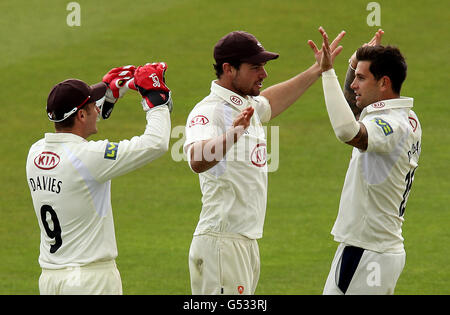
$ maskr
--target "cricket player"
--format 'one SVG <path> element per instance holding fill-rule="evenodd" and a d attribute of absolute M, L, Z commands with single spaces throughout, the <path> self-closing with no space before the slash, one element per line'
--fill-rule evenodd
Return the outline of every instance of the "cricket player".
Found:
<path fill-rule="evenodd" d="M 26 173 L 33 203 L 41 232 L 39 263 L 42 269 L 39 281 L 39 290 L 42 295 L 69 294 L 122 294 L 121 278 L 115 262 L 117 251 L 111 202 L 111 179 L 132 171 L 159 157 L 168 150 L 171 125 L 169 111 L 172 105 L 171 93 L 164 81 L 164 74 L 167 68 L 166 63 L 156 63 L 138 67 L 130 66 L 115 68 L 103 77 L 103 82 L 90 86 L 81 80 L 69 79 L 55 85 L 48 96 L 47 103 L 48 118 L 54 123 L 56 133 L 46 133 L 44 138 L 31 145 L 26 164 Z M 96 124 L 100 114 L 104 118 L 108 118 L 115 103 L 130 88 L 138 90 L 142 96 L 142 102 L 147 124 L 142 135 L 118 142 L 106 140 L 96 141 L 87 141 L 88 137 L 97 132 Z"/>
<path fill-rule="evenodd" d="M 186 125 L 186 140 L 184 146 L 190 168 L 199 175 L 200 186 L 202 194 L 202 208 L 199 221 L 195 230 L 189 253 L 189 264 L 192 294 L 254 294 L 259 279 L 260 267 L 260 258 L 257 240 L 262 237 L 267 201 L 267 145 L 266 136 L 262 125 L 282 113 L 291 105 L 320 77 L 321 71 L 317 63 L 295 77 L 268 88 L 261 92 L 263 81 L 267 76 L 265 66 L 268 61 L 278 58 L 279 54 L 267 51 L 253 35 L 243 31 L 234 31 L 221 38 L 214 47 L 215 68 L 217 79 L 211 83 L 211 93 L 195 106 L 188 117 Z M 335 48 L 343 35 L 342 32 L 331 45 Z"/>
<path fill-rule="evenodd" d="M 352 112 L 340 87 L 334 69 L 327 35 L 323 28 L 319 28 L 323 38 L 323 53 L 318 61 L 322 70 L 322 80 L 326 106 L 333 130 L 340 141 L 354 147 L 342 191 L 338 215 L 332 230 L 335 241 L 339 242 L 324 289 L 322 294 L 393 294 L 396 284 L 405 264 L 405 255 L 402 233 L 405 209 L 418 164 L 421 148 L 421 126 L 418 118 L 412 109 L 414 99 L 400 96 L 401 87 L 406 77 L 407 65 L 400 51 L 394 47 L 380 45 L 382 30 L 378 31 L 370 43 L 358 49 L 356 53 L 350 60 L 350 72 L 355 78 L 349 86 L 354 94 L 351 98 L 358 109 Z M 309 43 L 316 53 L 317 49 L 314 43 Z M 358 114 L 359 120 L 356 119 L 354 113 Z"/>

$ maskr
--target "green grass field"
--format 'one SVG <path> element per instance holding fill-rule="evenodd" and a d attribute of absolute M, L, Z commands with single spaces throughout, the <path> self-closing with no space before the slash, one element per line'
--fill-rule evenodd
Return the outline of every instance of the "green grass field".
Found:
<path fill-rule="evenodd" d="M 173 93 L 172 127 L 183 126 L 192 107 L 209 93 L 210 82 L 214 79 L 212 49 L 218 39 L 232 30 L 245 30 L 255 34 L 267 50 L 279 52 L 280 58 L 267 64 L 268 77 L 264 82 L 266 87 L 289 78 L 310 66 L 314 60 L 306 40 L 321 41 L 317 28 L 322 24 L 332 38 L 343 29 L 348 32 L 342 43 L 344 49 L 336 62 L 336 72 L 343 83 L 349 55 L 363 43 L 368 41 L 379 27 L 366 24 L 368 1 L 231 0 L 227 1 L 188 0 L 78 1 L 81 8 L 81 26 L 69 27 L 66 22 L 68 1 L 55 0 L 34 1 L 0 1 L 0 69 L 3 85 L 0 110 L 1 149 L 0 236 L 0 294 L 38 294 L 39 264 L 39 230 L 25 175 L 25 162 L 30 145 L 54 128 L 45 115 L 46 98 L 53 84 L 73 76 L 93 85 L 112 67 L 129 64 L 141 65 L 149 61 L 167 61 L 167 82 Z M 321 294 L 337 244 L 333 240 L 330 232 L 337 213 L 340 195 L 351 150 L 335 138 L 325 108 L 320 79 L 305 95 L 286 112 L 272 121 L 269 126 L 279 126 L 279 169 L 269 174 L 268 205 L 263 238 L 259 242 L 261 257 L 261 274 L 257 294 L 292 295 Z M 409 67 L 402 94 L 415 98 L 415 108 L 423 128 L 422 155 L 406 211 L 403 229 L 407 254 L 406 265 L 397 285 L 396 294 L 450 294 L 450 278 L 450 168 L 449 103 L 447 99 L 450 7 L 448 1 L 381 1 L 381 27 L 385 30 L 384 43 L 398 45 L 406 56 Z M 119 253 L 117 261 L 122 278 L 124 294 L 190 294 L 188 251 L 201 206 L 198 179 L 190 170 L 186 162 L 175 162 L 170 151 L 161 158 L 139 170 L 112 181 L 112 200 Z M 111 118 L 98 124 L 99 133 L 91 138 L 117 141 L 143 132 L 145 120 L 137 94 L 131 93 L 117 104 Z M 170 148 L 182 140 L 175 133 Z"/>

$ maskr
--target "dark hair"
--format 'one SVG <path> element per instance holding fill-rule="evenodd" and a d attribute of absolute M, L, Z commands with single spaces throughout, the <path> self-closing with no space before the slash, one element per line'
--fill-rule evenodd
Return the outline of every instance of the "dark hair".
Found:
<path fill-rule="evenodd" d="M 239 69 L 242 62 L 240 61 L 234 60 L 230 60 L 232 61 L 217 61 L 217 63 L 213 65 L 217 78 L 220 79 L 220 77 L 223 73 L 223 65 L 224 63 L 228 63 L 236 69 Z"/>
<path fill-rule="evenodd" d="M 61 130 L 68 129 L 73 127 L 75 123 L 75 119 L 76 115 L 79 110 L 84 109 L 86 110 L 87 106 L 92 103 L 91 101 L 91 103 L 87 103 L 83 105 L 83 106 L 70 116 L 68 117 L 64 120 L 60 122 L 56 122 L 54 123 L 55 127 L 55 130 Z"/>
<path fill-rule="evenodd" d="M 405 59 L 397 47 L 377 45 L 375 46 L 370 46 L 360 47 L 357 51 L 356 56 L 358 61 L 370 61 L 371 63 L 369 69 L 377 81 L 384 76 L 388 76 L 392 83 L 392 89 L 395 93 L 400 94 L 401 87 L 406 77 L 407 71 L 407 65 Z"/>
<path fill-rule="evenodd" d="M 54 123 L 55 127 L 55 130 L 61 130 L 71 128 L 74 126 L 75 121 L 75 117 L 76 113 L 73 114 L 64 120 L 60 122 L 56 122 Z"/>

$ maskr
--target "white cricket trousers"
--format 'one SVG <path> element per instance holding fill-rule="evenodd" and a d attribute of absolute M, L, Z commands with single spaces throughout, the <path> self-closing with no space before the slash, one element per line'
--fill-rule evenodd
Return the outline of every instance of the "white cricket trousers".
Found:
<path fill-rule="evenodd" d="M 39 289 L 41 295 L 122 295 L 122 284 L 120 275 L 114 260 L 109 261 L 95 262 L 84 266 L 76 267 L 68 267 L 61 269 L 43 269 L 39 281 Z"/>
<path fill-rule="evenodd" d="M 406 253 L 380 253 L 356 247 L 341 243 L 338 247 L 332 263 L 331 268 L 323 291 L 323 295 L 390 295 L 394 294 L 394 290 L 398 279 L 404 267 L 406 258 Z"/>
<path fill-rule="evenodd" d="M 256 240 L 247 238 L 241 235 L 237 234 L 208 233 L 194 236 L 190 247 L 189 256 L 189 265 L 192 295 L 216 295 L 220 294 L 229 295 L 236 295 L 240 294 L 249 295 L 253 295 L 255 291 L 259 278 L 260 270 L 260 260 L 258 244 Z"/>

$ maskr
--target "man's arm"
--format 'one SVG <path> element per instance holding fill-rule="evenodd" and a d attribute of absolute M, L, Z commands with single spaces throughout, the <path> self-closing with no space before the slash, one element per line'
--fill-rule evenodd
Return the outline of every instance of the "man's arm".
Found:
<path fill-rule="evenodd" d="M 117 142 L 110 142 L 106 140 L 100 141 L 91 141 L 87 143 L 88 150 L 91 154 L 86 154 L 86 159 L 95 159 L 96 165 L 89 171 L 95 179 L 100 182 L 104 182 L 111 179 L 131 172 L 160 157 L 168 151 L 170 139 L 171 124 L 169 111 L 167 106 L 159 106 L 146 112 L 146 119 L 147 123 L 144 133 L 139 136 L 135 136 L 128 140 L 127 139 Z M 90 162 L 84 162 L 87 166 Z"/>
<path fill-rule="evenodd" d="M 328 42 L 328 36 L 321 27 L 319 30 L 323 37 L 322 54 L 319 62 L 322 72 L 322 78 L 325 100 L 331 124 L 338 139 L 361 150 L 367 150 L 368 144 L 368 136 L 367 129 L 362 122 L 357 122 L 343 93 L 339 86 L 339 83 L 333 69 L 333 64 L 334 58 L 332 58 L 333 53 L 330 48 Z M 372 39 L 367 45 L 376 45 L 380 44 L 382 36 L 384 33 L 380 28 Z M 352 67 L 356 67 L 356 53 L 351 57 Z M 351 81 L 348 76 L 346 81 Z M 346 85 L 351 83 L 346 82 Z"/>
<path fill-rule="evenodd" d="M 283 112 L 303 95 L 304 92 L 319 78 L 322 71 L 321 70 L 318 62 L 317 62 L 306 70 L 290 79 L 272 86 L 261 92 L 261 95 L 265 96 L 269 101 L 271 108 L 271 120 Z M 340 41 L 344 36 L 346 32 L 342 31 L 335 39 L 330 46 L 332 52 L 336 55 L 342 50 L 341 46 L 337 47 Z M 322 52 L 316 49 L 315 52 L 317 61 L 319 60 Z M 314 49 L 311 45 L 311 41 L 307 43 Z"/>
<path fill-rule="evenodd" d="M 328 37 L 324 29 L 320 28 L 319 30 L 322 35 L 323 39 L 322 49 L 323 51 L 319 64 L 323 72 L 322 75 L 322 80 L 326 106 L 332 127 L 338 139 L 343 142 L 363 150 L 367 150 L 367 141 L 368 143 L 367 131 L 365 127 L 361 122 L 357 122 L 347 103 L 340 86 L 333 68 L 333 61 L 332 54 L 328 42 Z"/>
<path fill-rule="evenodd" d="M 358 122 L 360 126 L 359 132 L 357 134 L 353 139 L 347 142 L 346 143 L 363 151 L 366 151 L 368 146 L 368 135 L 367 130 L 365 126 L 362 122 Z"/>
<path fill-rule="evenodd" d="M 222 135 L 215 138 L 195 142 L 190 145 L 186 149 L 191 169 L 197 173 L 201 173 L 210 169 L 216 165 L 221 161 L 228 151 L 238 140 L 244 133 L 250 124 L 250 120 L 254 112 L 253 107 L 248 107 L 239 114 L 233 122 L 233 127 Z"/>
<path fill-rule="evenodd" d="M 271 108 L 271 119 L 273 119 L 284 111 L 298 99 L 320 76 L 321 72 L 318 64 L 315 64 L 303 72 L 288 80 L 277 84 L 270 87 L 261 92 L 261 95 L 266 97 L 269 101 Z"/>
<path fill-rule="evenodd" d="M 361 108 L 360 110 L 356 105 L 356 95 L 354 91 L 350 86 L 354 80 L 355 78 L 355 67 L 352 69 L 353 66 L 350 63 L 346 74 L 346 75 L 344 87 L 344 96 L 349 106 L 355 116 L 356 119 L 358 119 L 361 112 Z"/>

